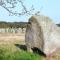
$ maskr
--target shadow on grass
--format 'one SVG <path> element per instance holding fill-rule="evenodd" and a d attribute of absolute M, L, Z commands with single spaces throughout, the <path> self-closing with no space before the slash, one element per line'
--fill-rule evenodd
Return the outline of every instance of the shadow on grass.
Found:
<path fill-rule="evenodd" d="M 46 57 L 46 53 L 45 55 L 44 52 L 43 52 L 39 49 L 35 47 L 33 49 L 32 47 L 33 53 L 39 54 L 41 56 Z"/>
<path fill-rule="evenodd" d="M 39 49 L 35 47 L 33 49 L 32 47 L 33 53 L 39 54 L 41 56 L 46 57 L 46 55 Z M 15 46 L 25 51 L 27 51 L 27 47 L 28 46 L 24 45 L 15 44 Z"/>
<path fill-rule="evenodd" d="M 15 46 L 25 51 L 27 51 L 27 49 L 26 45 L 15 44 Z"/>

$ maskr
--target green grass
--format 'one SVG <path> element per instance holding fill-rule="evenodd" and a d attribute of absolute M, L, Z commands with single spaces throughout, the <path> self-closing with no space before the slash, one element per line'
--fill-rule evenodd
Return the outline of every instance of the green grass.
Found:
<path fill-rule="evenodd" d="M 42 56 L 41 56 L 37 54 L 30 53 L 22 50 L 18 50 L 14 51 L 14 52 L 8 49 L 2 48 L 0 48 L 0 60 L 42 60 Z"/>
<path fill-rule="evenodd" d="M 15 40 L 11 41 L 13 40 L 9 41 L 11 40 L 4 41 L 7 39 L 3 40 L 0 40 L 0 60 L 42 60 L 42 56 L 41 56 L 37 54 L 32 53 L 25 51 L 22 50 L 15 45 L 15 44 L 24 45 L 25 43 L 25 41 L 21 40 Z M 24 38 L 24 37 L 23 36 L 23 38 Z"/>

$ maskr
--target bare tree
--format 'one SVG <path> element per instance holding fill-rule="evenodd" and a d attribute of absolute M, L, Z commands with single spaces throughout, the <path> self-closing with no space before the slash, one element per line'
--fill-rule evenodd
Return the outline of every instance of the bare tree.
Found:
<path fill-rule="evenodd" d="M 1 6 L 7 10 L 10 14 L 11 16 L 11 14 L 14 15 L 20 15 L 18 16 L 26 14 L 29 15 L 33 15 L 31 12 L 35 10 L 33 6 L 34 5 L 32 5 L 30 10 L 28 10 L 24 4 L 24 1 L 22 0 L 0 0 L 0 6 Z M 18 4 L 19 2 L 22 7 L 22 12 L 13 11 L 14 9 L 15 7 L 16 9 L 16 4 Z M 40 11 L 39 11 L 35 14 L 40 13 Z M 8 5 L 9 5 L 9 6 L 8 7 Z"/>

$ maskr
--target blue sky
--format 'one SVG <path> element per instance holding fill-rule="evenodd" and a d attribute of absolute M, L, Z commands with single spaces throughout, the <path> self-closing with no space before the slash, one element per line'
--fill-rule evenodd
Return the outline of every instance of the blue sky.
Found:
<path fill-rule="evenodd" d="M 24 3 L 28 10 L 29 10 L 33 3 L 35 10 L 34 12 L 38 11 L 39 10 L 40 10 L 42 15 L 45 15 L 49 17 L 56 23 L 60 23 L 60 0 L 25 0 L 25 3 Z M 6 22 L 11 21 L 11 22 L 24 21 L 28 21 L 28 20 L 30 16 L 23 16 L 25 15 L 21 16 L 9 16 L 8 10 L 7 12 L 3 7 L 0 6 L 0 21 L 8 21 Z M 19 9 L 22 8 L 19 4 L 19 2 L 16 8 L 15 8 L 18 12 L 22 10 Z M 41 8 L 42 6 L 42 10 Z"/>

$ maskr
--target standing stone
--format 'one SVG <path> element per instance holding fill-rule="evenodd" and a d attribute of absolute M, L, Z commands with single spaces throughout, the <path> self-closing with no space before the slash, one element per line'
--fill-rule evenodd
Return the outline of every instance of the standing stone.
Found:
<path fill-rule="evenodd" d="M 55 25 L 51 19 L 45 16 L 32 16 L 29 20 L 26 31 L 25 39 L 27 48 L 28 51 L 32 51 L 32 48 L 36 48 L 35 47 L 39 49 L 40 51 L 44 52 L 47 56 L 51 54 L 59 48 L 60 48 L 60 29 L 56 24 Z"/>

